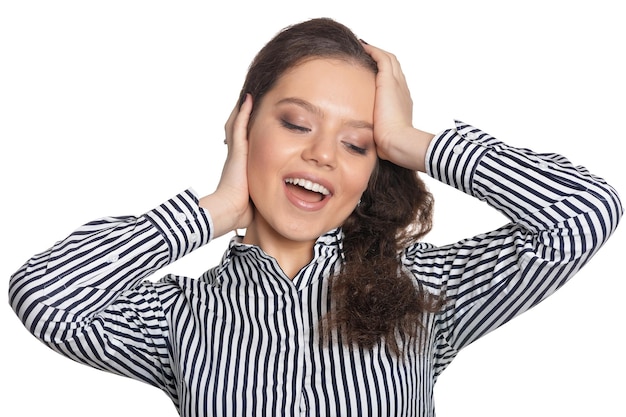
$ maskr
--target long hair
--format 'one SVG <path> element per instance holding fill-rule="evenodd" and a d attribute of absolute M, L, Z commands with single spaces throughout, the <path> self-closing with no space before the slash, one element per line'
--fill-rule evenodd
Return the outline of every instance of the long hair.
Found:
<path fill-rule="evenodd" d="M 382 340 L 393 353 L 401 354 L 398 338 L 417 337 L 424 313 L 437 311 L 441 305 L 439 298 L 422 289 L 414 278 L 404 271 L 400 262 L 400 253 L 406 244 L 421 237 L 431 230 L 433 199 L 422 180 L 412 171 L 379 159 L 359 205 L 342 225 L 344 235 L 343 246 L 345 263 L 340 272 L 330 280 L 331 310 L 321 322 L 323 333 L 329 335 L 337 329 L 343 343 L 357 345 L 363 348 L 371 348 Z M 287 70 L 309 59 L 320 58 L 335 58 L 360 65 L 376 74 L 377 63 L 366 53 L 359 40 L 349 28 L 331 19 L 318 17 L 283 29 L 260 50 L 250 65 L 240 96 L 240 103 L 248 92 L 254 97 L 256 107 Z"/>

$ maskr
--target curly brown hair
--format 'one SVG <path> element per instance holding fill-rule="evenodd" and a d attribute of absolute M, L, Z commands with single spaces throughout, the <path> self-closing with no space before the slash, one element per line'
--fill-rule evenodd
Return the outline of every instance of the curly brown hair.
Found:
<path fill-rule="evenodd" d="M 320 323 L 324 334 L 329 335 L 337 329 L 343 342 L 369 349 L 381 341 L 394 353 L 401 354 L 398 338 L 416 337 L 421 326 L 423 314 L 441 309 L 441 300 L 419 286 L 416 280 L 403 270 L 400 259 L 402 249 L 430 231 L 432 224 L 433 197 L 415 172 L 379 159 L 359 205 L 342 225 L 344 235 L 343 246 L 345 264 L 337 275 L 331 278 L 331 291 L 332 309 Z M 264 96 L 287 70 L 307 60 L 317 58 L 331 58 L 343 60 L 360 65 L 376 74 L 377 64 L 364 50 L 359 40 L 349 28 L 329 18 L 317 18 L 290 26 L 282 30 L 260 50 L 250 65 L 240 96 L 241 103 L 249 92 L 258 106 Z"/>

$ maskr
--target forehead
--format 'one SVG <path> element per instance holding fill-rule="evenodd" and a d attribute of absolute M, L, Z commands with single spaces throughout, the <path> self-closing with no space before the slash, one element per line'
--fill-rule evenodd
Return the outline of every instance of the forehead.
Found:
<path fill-rule="evenodd" d="M 293 79 L 304 79 L 313 80 L 323 78 L 327 79 L 332 78 L 341 78 L 345 76 L 355 76 L 360 81 L 374 82 L 375 78 L 375 73 L 370 69 L 355 60 L 325 57 L 315 57 L 302 60 L 284 72 L 277 80 L 275 87 L 282 82 L 289 81 Z"/>
<path fill-rule="evenodd" d="M 276 103 L 286 97 L 294 97 L 309 101 L 318 107 L 349 107 L 358 112 L 372 113 L 375 95 L 375 75 L 371 70 L 355 62 L 338 59 L 317 58 L 306 60 L 291 68 L 282 75 L 267 95 L 270 102 Z"/>

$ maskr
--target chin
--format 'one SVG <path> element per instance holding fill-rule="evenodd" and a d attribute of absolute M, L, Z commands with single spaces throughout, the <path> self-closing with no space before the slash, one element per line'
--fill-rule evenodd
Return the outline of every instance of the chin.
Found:
<path fill-rule="evenodd" d="M 333 228 L 332 228 L 322 230 L 322 229 L 308 229 L 295 228 L 282 231 L 277 230 L 285 239 L 290 240 L 296 242 L 301 242 L 314 241 L 322 235 Z"/>

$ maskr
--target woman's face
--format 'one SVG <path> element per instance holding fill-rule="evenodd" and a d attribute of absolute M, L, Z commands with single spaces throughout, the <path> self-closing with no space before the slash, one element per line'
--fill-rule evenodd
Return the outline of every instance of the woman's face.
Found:
<path fill-rule="evenodd" d="M 263 98 L 258 107 L 248 135 L 249 145 L 248 174 L 249 192 L 256 209 L 252 226 L 257 236 L 275 237 L 300 242 L 313 241 L 326 232 L 341 225 L 354 209 L 366 187 L 377 160 L 376 150 L 373 135 L 373 114 L 375 95 L 375 74 L 363 67 L 340 60 L 319 58 L 306 61 L 286 72 Z"/>

